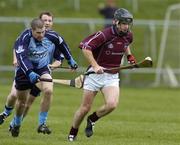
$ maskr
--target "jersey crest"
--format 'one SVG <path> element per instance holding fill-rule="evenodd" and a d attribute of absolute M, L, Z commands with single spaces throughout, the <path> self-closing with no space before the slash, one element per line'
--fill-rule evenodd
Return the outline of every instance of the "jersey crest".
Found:
<path fill-rule="evenodd" d="M 20 53 L 24 52 L 23 46 L 22 45 L 18 46 L 18 49 L 16 51 L 16 53 L 20 54 Z"/>

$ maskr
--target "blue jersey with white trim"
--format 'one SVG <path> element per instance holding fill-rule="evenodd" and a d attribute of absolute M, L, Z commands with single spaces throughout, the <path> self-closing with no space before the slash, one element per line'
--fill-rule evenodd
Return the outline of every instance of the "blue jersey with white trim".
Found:
<path fill-rule="evenodd" d="M 32 34 L 31 29 L 27 29 L 19 36 L 15 43 L 15 46 L 14 46 L 18 62 L 18 63 L 20 67 L 25 73 L 30 70 L 35 69 L 39 69 L 43 67 L 48 65 L 52 60 L 53 58 L 57 60 L 61 60 L 61 53 L 63 53 L 63 54 L 68 61 L 71 57 L 72 57 L 68 46 L 62 37 L 58 35 L 55 31 L 46 31 L 44 38 L 43 37 L 42 41 L 37 41 L 37 40 L 33 38 Z"/>
<path fill-rule="evenodd" d="M 31 36 L 30 41 L 28 48 L 29 49 L 28 54 L 27 53 L 29 59 L 32 63 L 35 69 L 39 69 L 43 67 L 48 65 L 50 62 L 51 57 L 52 59 L 53 50 L 54 52 L 55 45 L 45 37 L 43 39 L 41 42 L 36 42 L 36 40 L 32 37 Z"/>

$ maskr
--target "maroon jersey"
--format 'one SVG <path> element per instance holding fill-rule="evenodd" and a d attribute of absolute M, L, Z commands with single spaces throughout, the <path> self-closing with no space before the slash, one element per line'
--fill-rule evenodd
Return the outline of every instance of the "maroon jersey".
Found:
<path fill-rule="evenodd" d="M 82 49 L 87 49 L 92 51 L 94 57 L 98 64 L 99 65 L 105 68 L 109 68 L 116 67 L 120 66 L 122 58 L 126 50 L 130 43 L 132 43 L 133 37 L 131 32 L 128 32 L 127 35 L 123 36 L 118 35 L 118 33 L 114 25 L 111 27 L 107 28 L 102 31 L 99 31 L 91 35 L 86 38 L 81 42 L 79 47 Z M 117 71 L 118 73 L 118 70 Z"/>

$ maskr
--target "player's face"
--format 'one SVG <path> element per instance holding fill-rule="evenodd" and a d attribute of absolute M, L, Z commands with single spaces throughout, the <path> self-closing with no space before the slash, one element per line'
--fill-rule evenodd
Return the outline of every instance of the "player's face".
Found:
<path fill-rule="evenodd" d="M 45 34 L 45 27 L 41 28 L 37 28 L 33 30 L 32 29 L 32 34 L 35 39 L 39 41 L 43 41 L 42 40 Z"/>
<path fill-rule="evenodd" d="M 46 30 L 51 30 L 53 25 L 53 20 L 52 16 L 49 16 L 44 14 L 44 16 L 43 14 L 41 18 L 44 22 Z"/>
<path fill-rule="evenodd" d="M 116 25 L 118 29 L 119 32 L 124 32 L 125 33 L 129 31 L 129 26 L 130 28 L 129 24 L 125 23 L 120 23 Z"/>

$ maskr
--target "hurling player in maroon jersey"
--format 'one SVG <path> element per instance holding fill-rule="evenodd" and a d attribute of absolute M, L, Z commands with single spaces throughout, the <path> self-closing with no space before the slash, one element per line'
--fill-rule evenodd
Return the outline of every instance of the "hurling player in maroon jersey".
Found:
<path fill-rule="evenodd" d="M 116 67 L 120 66 L 123 56 L 126 55 L 128 62 L 132 64 L 136 63 L 136 59 L 132 54 L 129 45 L 133 42 L 133 37 L 130 28 L 133 22 L 133 17 L 131 13 L 127 10 L 123 8 L 117 9 L 114 14 L 113 26 L 106 28 L 91 35 L 86 38 L 81 42 L 79 47 L 82 49 L 82 52 L 88 61 L 90 65 L 87 71 L 94 71 L 96 74 L 91 74 L 85 77 L 83 89 L 83 97 L 82 102 L 79 108 L 75 113 L 70 131 L 68 137 L 68 141 L 75 141 L 78 131 L 80 125 L 86 115 L 90 111 L 94 98 L 100 90 L 104 98 L 104 105 L 101 106 L 90 115 L 87 118 L 87 125 L 85 129 L 85 134 L 88 138 L 93 135 L 93 128 L 96 121 L 97 121 L 111 112 L 118 106 L 120 93 L 119 86 L 119 70 L 110 70 L 110 68 Z"/>

